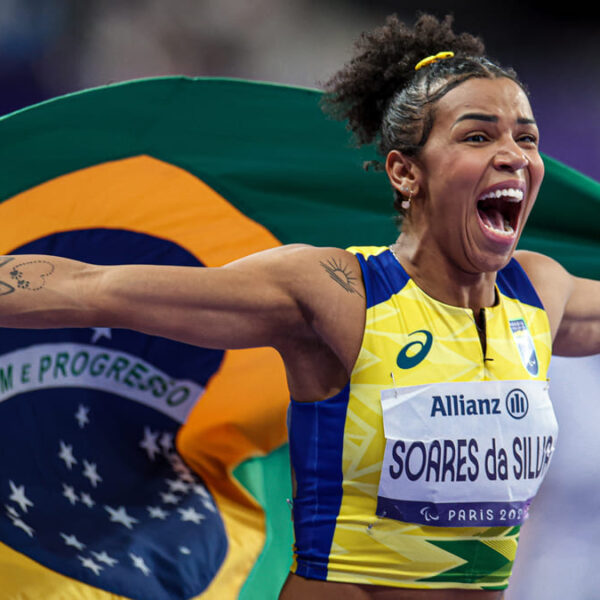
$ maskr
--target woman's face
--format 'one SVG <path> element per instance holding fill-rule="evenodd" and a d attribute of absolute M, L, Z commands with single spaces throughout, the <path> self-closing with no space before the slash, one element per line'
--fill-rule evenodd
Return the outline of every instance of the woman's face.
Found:
<path fill-rule="evenodd" d="M 533 205 L 543 178 L 544 168 L 538 149 L 538 131 L 528 99 L 522 89 L 509 78 L 487 79 L 472 78 L 464 82 L 443 96 L 436 104 L 432 130 L 415 164 L 419 192 L 411 208 L 410 231 L 452 263 L 468 273 L 496 271 L 504 266 L 511 257 Z"/>

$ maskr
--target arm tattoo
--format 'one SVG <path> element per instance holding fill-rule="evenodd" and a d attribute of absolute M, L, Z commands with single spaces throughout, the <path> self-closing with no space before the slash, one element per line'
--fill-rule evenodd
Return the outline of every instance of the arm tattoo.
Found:
<path fill-rule="evenodd" d="M 0 296 L 6 295 L 11 293 L 16 290 L 14 287 L 0 279 Z M 4 265 L 13 260 L 13 257 L 0 257 L 0 267 L 4 266 Z"/>
<path fill-rule="evenodd" d="M 9 276 L 12 281 L 13 285 L 0 279 L 0 296 L 9 294 L 13 292 L 18 288 L 30 291 L 39 291 L 45 286 L 47 278 L 53 274 L 55 267 L 51 262 L 43 260 L 35 260 L 14 265 L 10 271 Z M 14 257 L 0 257 L 0 268 L 14 260 Z"/>
<path fill-rule="evenodd" d="M 356 294 L 363 298 L 363 296 L 355 286 L 357 279 L 352 273 L 349 267 L 343 264 L 340 259 L 337 262 L 335 258 L 330 258 L 326 263 L 320 260 L 320 264 L 328 274 L 330 278 L 341 286 L 350 294 Z"/>

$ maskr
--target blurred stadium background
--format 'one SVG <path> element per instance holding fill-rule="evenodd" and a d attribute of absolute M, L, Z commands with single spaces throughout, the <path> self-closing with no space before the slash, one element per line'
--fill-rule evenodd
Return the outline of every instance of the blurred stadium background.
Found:
<path fill-rule="evenodd" d="M 327 79 L 347 58 L 358 33 L 381 23 L 386 14 L 394 12 L 411 21 L 418 10 L 455 15 L 456 27 L 482 36 L 492 57 L 515 68 L 530 88 L 535 112 L 542 129 L 542 151 L 600 180 L 600 129 L 595 122 L 600 100 L 600 9 L 598 4 L 534 2 L 514 0 L 493 3 L 456 0 L 452 3 L 379 0 L 172 0 L 1 0 L 0 5 L 0 114 L 64 93 L 117 81 L 160 75 L 227 76 L 312 87 Z"/>
<path fill-rule="evenodd" d="M 224 76 L 318 88 L 350 55 L 353 43 L 360 32 L 382 23 L 385 15 L 393 12 L 411 21 L 418 10 L 455 16 L 456 29 L 482 35 L 490 56 L 516 69 L 530 89 L 533 107 L 541 130 L 541 151 L 593 178 L 600 181 L 600 126 L 597 115 L 600 108 L 600 9 L 598 4 L 531 2 L 514 0 L 492 3 L 457 0 L 453 3 L 373 0 L 189 0 L 0 0 L 0 115 L 58 95 L 114 82 L 162 75 Z M 573 405 L 556 407 L 562 432 L 553 466 L 528 524 L 524 527 L 517 566 L 507 600 L 599 599 L 600 593 L 597 538 L 600 533 L 600 518 L 589 521 L 600 504 L 598 454 L 600 442 L 594 427 L 600 412 L 595 398 L 573 398 Z M 565 507 L 571 508 L 576 497 L 588 521 L 563 516 Z"/>

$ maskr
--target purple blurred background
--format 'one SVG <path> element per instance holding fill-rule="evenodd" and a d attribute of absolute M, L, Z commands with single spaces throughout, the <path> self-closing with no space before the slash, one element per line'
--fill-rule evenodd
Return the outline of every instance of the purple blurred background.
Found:
<path fill-rule="evenodd" d="M 451 11 L 455 16 L 456 28 L 483 36 L 490 56 L 507 66 L 513 66 L 530 88 L 534 110 L 540 125 L 542 151 L 600 181 L 600 127 L 595 116 L 600 104 L 600 8 L 597 2 L 586 7 L 572 2 L 551 7 L 551 3 L 509 0 L 493 3 L 458 1 L 450 3 L 379 0 L 237 0 L 1 0 L 0 5 L 0 114 L 61 94 L 112 82 L 157 75 L 229 76 L 317 87 L 347 59 L 358 33 L 381 23 L 387 14 L 394 12 L 410 21 L 420 9 L 442 16 Z"/>

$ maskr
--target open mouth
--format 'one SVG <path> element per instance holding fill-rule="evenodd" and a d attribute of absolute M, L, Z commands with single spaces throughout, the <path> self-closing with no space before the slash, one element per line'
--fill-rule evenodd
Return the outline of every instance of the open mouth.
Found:
<path fill-rule="evenodd" d="M 503 188 L 488 192 L 481 196 L 477 203 L 477 209 L 480 220 L 484 228 L 495 235 L 503 236 L 507 238 L 512 238 L 515 234 L 518 225 L 524 194 L 523 190 L 515 188 Z"/>

